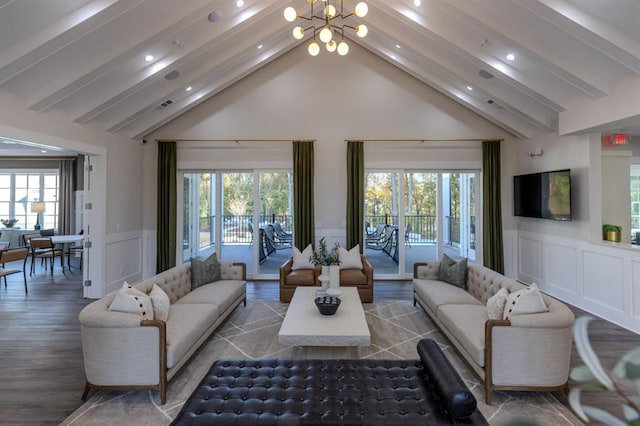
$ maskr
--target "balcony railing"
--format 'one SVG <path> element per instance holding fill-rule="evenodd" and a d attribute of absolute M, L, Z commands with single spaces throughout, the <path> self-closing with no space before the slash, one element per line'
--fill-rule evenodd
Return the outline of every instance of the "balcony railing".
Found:
<path fill-rule="evenodd" d="M 250 244 L 252 240 L 251 223 L 253 220 L 253 215 L 224 215 L 222 218 L 222 242 L 226 244 Z M 215 216 L 200 217 L 200 248 L 205 248 L 213 244 L 215 239 L 214 230 Z M 260 226 L 279 221 L 285 232 L 292 232 L 293 226 L 291 215 L 281 214 L 273 214 L 271 215 L 259 215 Z"/>
<path fill-rule="evenodd" d="M 222 236 L 222 242 L 228 244 L 250 244 L 252 240 L 251 224 L 254 215 L 224 215 L 222 222 L 223 229 Z M 434 244 L 437 239 L 437 225 L 435 216 L 423 215 L 405 215 L 405 226 L 411 225 L 411 230 L 409 236 L 411 244 Z M 213 245 L 215 216 L 200 217 L 200 249 Z M 279 221 L 284 231 L 293 232 L 293 219 L 292 215 L 283 214 L 259 215 L 260 226 Z M 448 233 L 446 244 L 455 246 L 460 244 L 460 219 L 456 217 L 446 217 Z M 394 215 L 374 215 L 366 217 L 367 231 L 373 231 L 378 224 L 397 225 L 399 219 Z M 471 244 L 475 246 L 475 217 L 471 217 Z"/>

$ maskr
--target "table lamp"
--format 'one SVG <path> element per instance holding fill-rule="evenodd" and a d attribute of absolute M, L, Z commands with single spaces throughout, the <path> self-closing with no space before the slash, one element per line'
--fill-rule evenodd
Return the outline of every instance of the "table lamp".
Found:
<path fill-rule="evenodd" d="M 41 213 L 45 212 L 46 206 L 47 205 L 43 202 L 32 202 L 30 208 L 31 212 L 37 214 L 36 219 L 36 223 L 34 227 L 35 230 L 40 230 L 41 227 L 39 223 L 39 218 Z"/>

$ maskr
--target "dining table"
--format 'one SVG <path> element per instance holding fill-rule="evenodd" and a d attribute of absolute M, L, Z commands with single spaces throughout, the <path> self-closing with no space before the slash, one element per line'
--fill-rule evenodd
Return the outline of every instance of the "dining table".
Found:
<path fill-rule="evenodd" d="M 50 242 L 54 245 L 60 246 L 64 255 L 65 249 L 66 244 L 74 244 L 83 241 L 85 236 L 82 234 L 70 234 L 68 235 L 56 235 L 45 237 L 40 237 L 32 238 L 32 240 L 36 239 L 40 239 L 44 240 L 47 239 L 52 241 Z M 64 256 L 60 256 L 61 267 L 64 272 Z"/>

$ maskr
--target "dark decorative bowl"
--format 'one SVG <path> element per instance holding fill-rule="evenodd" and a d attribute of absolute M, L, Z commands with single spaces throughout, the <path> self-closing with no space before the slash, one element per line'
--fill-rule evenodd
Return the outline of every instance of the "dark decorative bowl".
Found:
<path fill-rule="evenodd" d="M 321 314 L 326 315 L 331 315 L 335 314 L 340 304 L 341 300 L 337 297 L 325 296 L 315 297 L 315 303 L 319 310 Z"/>

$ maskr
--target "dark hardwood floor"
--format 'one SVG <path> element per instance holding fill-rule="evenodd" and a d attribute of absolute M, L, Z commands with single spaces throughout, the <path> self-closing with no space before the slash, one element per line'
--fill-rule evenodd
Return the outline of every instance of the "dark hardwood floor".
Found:
<path fill-rule="evenodd" d="M 82 299 L 81 274 L 76 268 L 63 274 L 57 266 L 52 276 L 39 266 L 32 278 L 27 277 L 29 293 L 25 294 L 21 274 L 9 276 L 7 289 L 0 285 L 0 424 L 23 425 L 57 425 L 82 404 L 81 395 L 85 379 L 84 375 L 78 313 L 90 300 Z M 595 350 L 606 368 L 611 368 L 622 354 L 640 344 L 640 336 L 600 319 L 591 324 L 591 338 Z M 412 299 L 412 281 L 375 281 L 375 300 Z M 248 282 L 247 293 L 249 299 L 279 299 L 278 288 L 276 281 Z M 582 399 L 588 403 L 607 409 L 620 406 L 618 401 L 600 393 L 588 393 Z M 582 364 L 574 350 L 572 365 Z M 585 314 L 576 309 L 576 315 Z"/>

